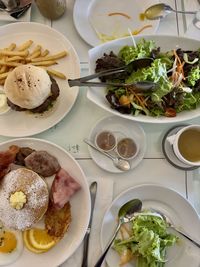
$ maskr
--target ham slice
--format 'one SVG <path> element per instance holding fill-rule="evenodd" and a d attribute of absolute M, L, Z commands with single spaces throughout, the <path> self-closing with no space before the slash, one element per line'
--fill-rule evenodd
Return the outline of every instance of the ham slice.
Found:
<path fill-rule="evenodd" d="M 75 193 L 77 191 L 82 187 L 76 182 L 74 178 L 69 175 L 68 172 L 61 168 L 56 175 L 52 184 L 51 193 L 53 203 L 55 208 L 60 209 L 64 207 L 64 206 L 70 199 Z"/>
<path fill-rule="evenodd" d="M 0 152 L 0 178 L 4 177 L 7 173 L 9 170 L 9 164 L 13 163 L 15 161 L 16 155 L 19 151 L 19 147 L 14 145 L 13 145 L 9 147 L 9 150 Z"/>

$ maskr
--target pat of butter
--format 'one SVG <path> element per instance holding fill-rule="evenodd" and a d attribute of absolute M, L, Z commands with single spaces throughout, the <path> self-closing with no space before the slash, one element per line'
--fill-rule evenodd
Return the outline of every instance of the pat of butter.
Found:
<path fill-rule="evenodd" d="M 7 103 L 7 98 L 5 94 L 0 92 L 0 114 L 5 112 L 9 110 L 10 108 Z"/>
<path fill-rule="evenodd" d="M 26 195 L 21 191 L 17 192 L 16 192 L 12 194 L 11 193 L 10 200 L 10 205 L 17 210 L 18 210 L 22 209 L 27 200 L 26 197 Z"/>

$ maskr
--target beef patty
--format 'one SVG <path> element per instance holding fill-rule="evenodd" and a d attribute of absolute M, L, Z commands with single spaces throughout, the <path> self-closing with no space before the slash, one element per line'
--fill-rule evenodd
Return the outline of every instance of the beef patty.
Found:
<path fill-rule="evenodd" d="M 11 108 L 12 109 L 16 111 L 24 111 L 28 110 L 34 113 L 41 113 L 47 110 L 58 97 L 60 91 L 57 83 L 55 79 L 50 76 L 51 82 L 52 82 L 51 87 L 51 95 L 39 106 L 33 109 L 29 109 L 23 108 L 13 103 L 8 99 L 7 98 L 7 103 Z"/>

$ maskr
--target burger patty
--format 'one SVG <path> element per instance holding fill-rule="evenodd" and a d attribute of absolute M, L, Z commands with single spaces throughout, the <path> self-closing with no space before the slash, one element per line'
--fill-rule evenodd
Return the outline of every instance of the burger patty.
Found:
<path fill-rule="evenodd" d="M 28 110 L 34 113 L 42 113 L 47 110 L 58 97 L 60 91 L 57 83 L 55 79 L 50 76 L 51 82 L 51 95 L 39 106 L 33 109 L 29 109 L 23 108 L 13 103 L 8 99 L 7 98 L 7 103 L 11 108 L 12 109 L 16 111 L 24 111 Z"/>

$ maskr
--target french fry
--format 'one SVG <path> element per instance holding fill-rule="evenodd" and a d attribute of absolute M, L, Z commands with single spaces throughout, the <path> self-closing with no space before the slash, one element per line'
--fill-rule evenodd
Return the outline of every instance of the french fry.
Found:
<path fill-rule="evenodd" d="M 29 54 L 31 55 L 33 54 L 37 51 L 41 51 L 42 48 L 41 45 L 37 45 L 32 52 L 32 53 Z"/>
<path fill-rule="evenodd" d="M 11 56 L 13 57 L 9 57 L 4 61 L 8 62 L 15 61 L 23 60 L 24 58 L 20 56 Z"/>
<path fill-rule="evenodd" d="M 12 43 L 7 47 L 0 49 L 0 84 L 3 85 L 9 72 L 13 70 L 16 67 L 25 64 L 30 64 L 46 69 L 47 73 L 50 75 L 57 77 L 61 79 L 66 79 L 66 76 L 62 73 L 54 69 L 48 67 L 57 64 L 57 60 L 67 56 L 68 52 L 66 51 L 62 51 L 58 53 L 54 54 L 50 54 L 49 50 L 44 48 L 40 45 L 34 44 L 32 40 L 27 40 L 27 41 L 18 46 L 14 43 Z"/>
<path fill-rule="evenodd" d="M 43 61 L 33 62 L 29 63 L 35 66 L 49 66 L 53 65 L 58 64 L 56 61 L 50 60 L 48 61 Z"/>
<path fill-rule="evenodd" d="M 49 54 L 49 50 L 45 49 L 41 54 L 41 57 L 45 57 Z"/>
<path fill-rule="evenodd" d="M 57 54 L 55 54 L 50 56 L 42 57 L 35 58 L 30 61 L 34 62 L 43 61 L 56 60 L 64 57 L 68 54 L 67 53 L 66 51 L 63 51 Z"/>
<path fill-rule="evenodd" d="M 59 78 L 62 79 L 66 79 L 66 76 L 62 73 L 53 69 L 51 69 L 47 68 L 46 70 L 48 74 Z"/>
<path fill-rule="evenodd" d="M 4 66 L 16 67 L 20 65 L 22 65 L 22 63 L 16 62 L 6 62 L 2 60 L 0 60 L 0 65 L 4 65 L 2 66 L 6 65 Z"/>
<path fill-rule="evenodd" d="M 10 72 L 5 72 L 1 74 L 0 75 L 0 80 L 5 79 L 6 79 L 9 73 Z"/>
<path fill-rule="evenodd" d="M 7 70 L 7 66 L 6 65 L 2 65 L 0 68 L 0 74 L 6 72 Z"/>
<path fill-rule="evenodd" d="M 20 56 L 24 57 L 28 56 L 29 53 L 28 50 L 20 51 L 10 51 L 3 49 L 5 50 L 0 50 L 0 55 L 9 56 Z"/>
<path fill-rule="evenodd" d="M 17 50 L 19 51 L 23 51 L 26 50 L 32 45 L 33 41 L 31 40 L 29 40 L 27 41 L 21 45 L 19 46 Z"/>
<path fill-rule="evenodd" d="M 7 49 L 6 47 L 6 50 L 11 51 L 15 49 L 16 48 L 16 44 L 15 43 L 11 43 Z"/>
<path fill-rule="evenodd" d="M 16 44 L 15 43 L 11 43 L 7 48 L 4 49 L 10 51 L 11 51 L 15 49 L 16 48 Z M 0 67 L 0 74 L 6 72 L 7 71 L 7 67 L 8 66 L 4 65 Z M 5 61 L 9 58 L 7 56 L 3 56 L 2 59 L 3 60 Z"/>
<path fill-rule="evenodd" d="M 39 51 L 35 51 L 33 54 L 26 58 L 27 63 L 28 62 L 32 61 L 32 59 L 37 58 L 41 55 L 41 51 L 37 50 Z"/>

